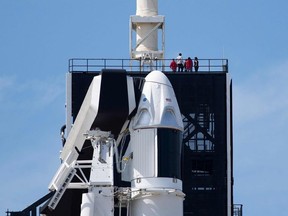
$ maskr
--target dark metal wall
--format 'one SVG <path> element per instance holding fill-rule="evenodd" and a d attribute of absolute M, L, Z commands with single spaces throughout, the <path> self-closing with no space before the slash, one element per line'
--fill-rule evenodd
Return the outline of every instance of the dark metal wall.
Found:
<path fill-rule="evenodd" d="M 231 215 L 233 203 L 233 187 L 231 179 L 233 178 L 232 171 L 232 151 L 228 151 L 232 148 L 232 129 L 230 125 L 228 116 L 232 117 L 232 107 L 226 102 L 232 100 L 231 93 L 232 88 L 227 77 L 227 73 L 167 73 L 168 78 L 172 84 L 179 104 L 180 110 L 183 116 L 184 128 L 183 144 L 184 154 L 182 169 L 183 190 L 186 195 L 184 203 L 184 215 L 203 216 L 227 216 Z M 92 78 L 100 73 L 72 73 L 72 111 L 73 119 L 75 119 Z M 129 75 L 136 77 L 144 77 L 148 74 L 140 74 L 134 73 Z M 228 169 L 229 162 L 231 166 L 231 170 Z M 228 206 L 231 206 L 231 213 Z M 230 179 L 228 173 L 232 177 Z M 228 190 L 230 186 L 231 192 Z"/>
<path fill-rule="evenodd" d="M 184 152 L 183 168 L 182 172 L 183 186 L 183 190 L 186 195 L 184 203 L 184 215 L 203 216 L 224 216 L 232 214 L 232 208 L 227 210 L 227 205 L 231 205 L 233 194 L 228 194 L 228 187 L 232 187 L 232 182 L 229 182 L 228 173 L 232 174 L 232 170 L 228 170 L 228 163 L 233 163 L 227 153 L 229 149 L 228 146 L 232 144 L 232 140 L 227 140 L 228 133 L 232 133 L 227 122 L 229 120 L 227 117 L 232 115 L 232 111 L 227 101 L 231 100 L 230 88 L 227 89 L 227 78 L 225 73 L 217 74 L 200 74 L 168 76 L 174 88 L 183 118 L 184 126 L 184 134 L 183 138 Z"/>

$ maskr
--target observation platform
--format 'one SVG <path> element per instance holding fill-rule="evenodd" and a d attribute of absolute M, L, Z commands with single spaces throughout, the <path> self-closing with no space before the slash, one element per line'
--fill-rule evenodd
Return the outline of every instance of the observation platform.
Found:
<path fill-rule="evenodd" d="M 147 73 L 153 70 L 158 70 L 169 73 L 169 72 L 173 73 L 170 67 L 170 63 L 173 59 L 116 59 L 94 58 L 74 58 L 69 60 L 69 64 L 68 71 L 72 73 L 73 72 L 97 72 L 103 69 L 125 69 L 129 73 Z M 211 72 L 224 73 L 228 73 L 228 59 L 198 59 L 199 63 L 199 68 L 198 72 Z M 183 72 L 187 73 L 191 73 L 195 72 L 194 67 L 192 72 Z"/>

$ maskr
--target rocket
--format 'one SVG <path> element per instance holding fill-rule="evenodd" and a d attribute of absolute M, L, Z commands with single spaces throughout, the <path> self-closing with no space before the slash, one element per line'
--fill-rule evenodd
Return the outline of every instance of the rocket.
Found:
<path fill-rule="evenodd" d="M 122 174 L 122 179 L 131 182 L 131 207 L 130 211 L 133 216 L 143 215 L 164 216 L 168 216 L 183 215 L 183 205 L 184 195 L 182 191 L 181 171 L 182 139 L 183 123 L 175 94 L 171 84 L 167 77 L 161 71 L 151 71 L 145 78 L 145 82 L 136 115 L 132 120 L 129 127 L 130 133 L 130 143 L 127 151 L 124 157 L 132 154 L 133 158 L 126 169 Z"/>

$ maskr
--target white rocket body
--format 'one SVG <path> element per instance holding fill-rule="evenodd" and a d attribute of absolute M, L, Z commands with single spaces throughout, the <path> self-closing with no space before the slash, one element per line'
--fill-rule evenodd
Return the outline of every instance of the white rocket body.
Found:
<path fill-rule="evenodd" d="M 136 216 L 150 215 L 157 216 L 183 215 L 183 203 L 184 195 L 182 192 L 182 182 L 179 175 L 181 167 L 179 162 L 181 151 L 181 140 L 180 136 L 183 130 L 183 125 L 181 116 L 177 101 L 171 84 L 166 76 L 161 71 L 154 71 L 146 76 L 141 98 L 139 103 L 138 110 L 130 125 L 130 143 L 129 148 L 126 154 L 133 154 L 133 158 L 123 175 L 125 180 L 131 181 L 132 198 L 131 207 L 131 215 Z M 167 156 L 167 164 L 171 165 L 173 170 L 175 170 L 175 174 L 165 171 L 165 163 L 166 158 L 162 158 Z M 164 155 L 161 153 L 170 151 L 173 149 L 177 149 L 171 153 L 177 155 Z M 178 158 L 175 164 L 173 162 L 174 158 Z"/>

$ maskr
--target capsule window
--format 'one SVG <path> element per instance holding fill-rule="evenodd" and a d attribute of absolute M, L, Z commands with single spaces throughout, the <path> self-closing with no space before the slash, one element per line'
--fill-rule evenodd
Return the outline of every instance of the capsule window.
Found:
<path fill-rule="evenodd" d="M 162 117 L 161 124 L 165 125 L 176 126 L 177 126 L 176 116 L 175 115 L 173 110 L 171 109 L 167 109 L 164 113 Z"/>
<path fill-rule="evenodd" d="M 147 109 L 142 109 L 140 112 L 139 117 L 137 121 L 137 122 L 136 126 L 144 126 L 149 125 L 151 118 L 151 117 Z"/>

